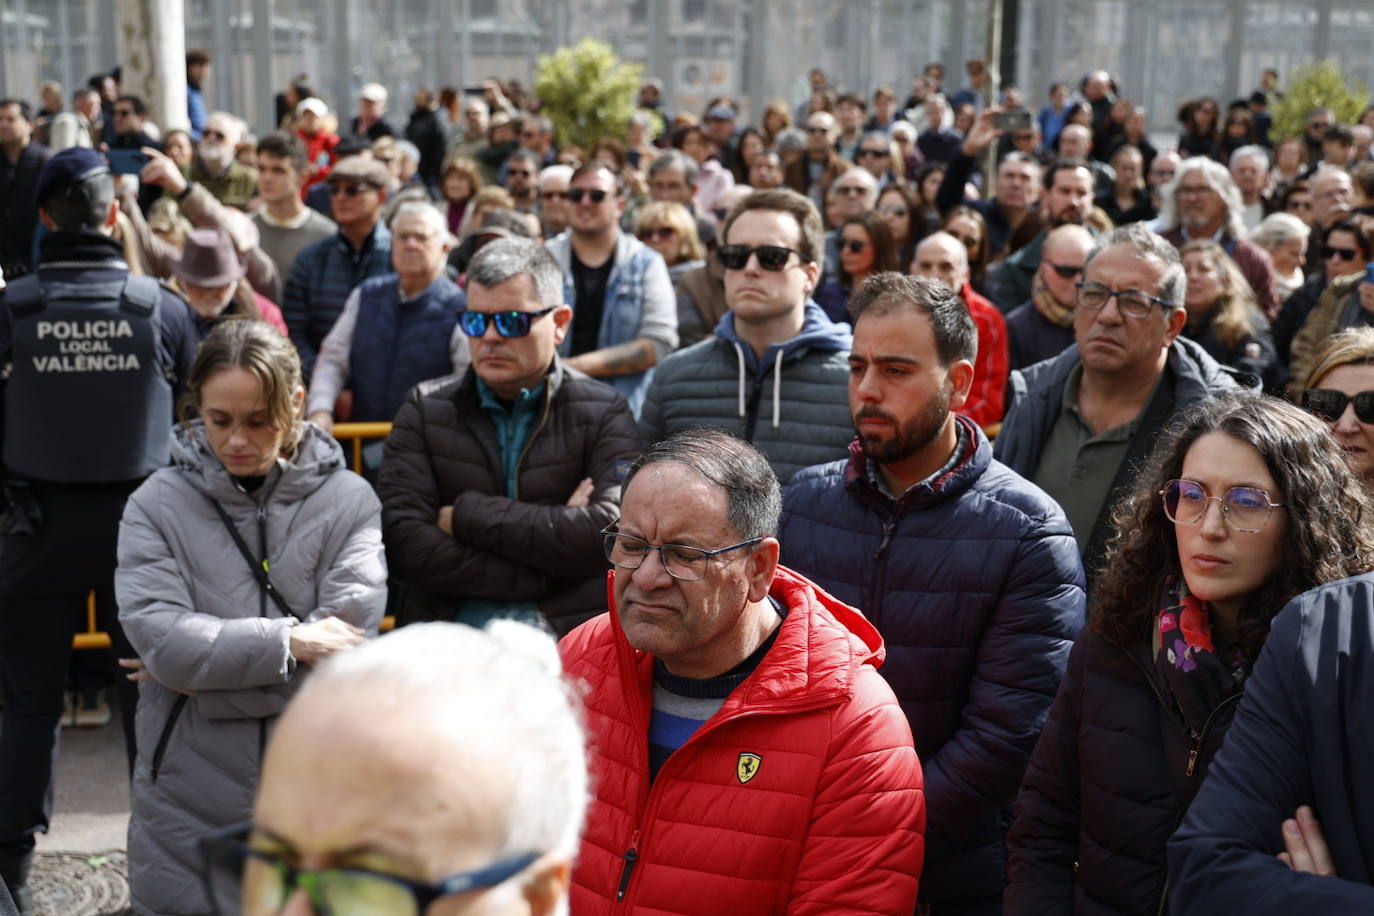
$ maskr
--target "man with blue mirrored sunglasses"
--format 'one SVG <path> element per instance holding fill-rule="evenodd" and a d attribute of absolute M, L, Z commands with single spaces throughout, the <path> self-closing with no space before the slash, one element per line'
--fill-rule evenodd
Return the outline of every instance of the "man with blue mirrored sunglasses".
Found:
<path fill-rule="evenodd" d="M 467 268 L 467 309 L 458 315 L 458 328 L 471 352 L 471 366 L 464 374 L 422 384 L 411 392 L 397 414 L 378 478 L 391 573 L 409 586 L 400 613 L 403 620 L 442 619 L 480 625 L 495 616 L 545 622 L 564 633 L 604 606 L 605 559 L 600 531 L 618 516 L 619 478 L 640 447 L 626 397 L 564 362 L 556 351 L 569 332 L 573 310 L 564 302 L 562 277 L 555 259 L 535 239 L 501 238 L 484 245 Z"/>

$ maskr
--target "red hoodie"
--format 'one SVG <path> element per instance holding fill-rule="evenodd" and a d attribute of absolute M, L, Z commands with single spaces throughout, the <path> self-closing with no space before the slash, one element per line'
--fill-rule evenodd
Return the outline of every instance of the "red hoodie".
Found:
<path fill-rule="evenodd" d="M 877 668 L 885 655 L 879 634 L 861 615 L 798 574 L 779 566 L 770 594 L 788 609 L 775 642 L 757 669 L 726 699 L 721 709 L 670 757 L 649 785 L 648 732 L 652 702 L 653 657 L 630 646 L 612 610 L 572 631 L 559 646 L 570 677 L 587 683 L 585 701 L 593 792 L 570 896 L 573 914 L 591 914 L 889 914 L 911 916 L 923 854 L 924 800 L 920 767 L 906 720 Z"/>

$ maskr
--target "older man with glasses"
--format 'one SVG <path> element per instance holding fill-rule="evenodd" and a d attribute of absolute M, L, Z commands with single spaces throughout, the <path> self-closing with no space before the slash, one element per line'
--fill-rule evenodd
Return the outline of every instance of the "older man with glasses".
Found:
<path fill-rule="evenodd" d="M 440 379 L 413 388 L 397 413 L 378 476 L 389 569 L 406 587 L 400 613 L 403 620 L 455 620 L 479 626 L 497 616 L 544 622 L 563 634 L 605 607 L 605 563 L 599 531 L 617 516 L 620 480 L 639 447 L 632 414 L 623 394 L 575 369 L 556 354 L 574 319 L 556 260 L 533 239 L 501 238 L 484 245 L 467 267 L 467 310 L 458 314 L 458 326 L 468 339 L 472 366 L 460 376 Z"/>
<path fill-rule="evenodd" d="M 1112 511 L 1134 479 L 1134 470 L 1148 454 L 1160 429 L 1179 411 L 1221 390 L 1239 387 L 1232 371 L 1218 364 L 1200 346 L 1179 335 L 1187 316 L 1183 305 L 1186 277 L 1176 249 L 1164 239 L 1139 223 L 1118 228 L 1100 240 L 1085 260 L 1073 320 L 1075 344 L 1055 357 L 1011 374 L 1008 411 L 994 449 L 997 458 L 1042 488 L 1064 508 L 1073 529 L 1090 580 L 1102 558 Z"/>
<path fill-rule="evenodd" d="M 391 175 L 384 164 L 359 155 L 340 160 L 330 173 L 326 186 L 339 232 L 302 250 L 295 260 L 284 289 L 283 314 L 302 361 L 304 378 L 311 378 L 319 348 L 343 310 L 350 292 L 366 279 L 391 273 L 391 232 L 379 218 Z"/>
<path fill-rule="evenodd" d="M 582 914 L 659 909 L 685 914 L 749 913 L 912 914 L 922 857 L 925 810 L 921 773 L 907 723 L 890 689 L 877 672 L 885 651 L 877 630 L 860 613 L 778 563 L 781 496 L 777 479 L 762 453 L 724 430 L 691 430 L 655 444 L 633 462 L 625 479 L 619 517 L 605 529 L 605 553 L 612 565 L 610 610 L 565 637 L 561 649 L 570 676 L 585 681 L 594 798 L 573 876 L 572 911 Z"/>

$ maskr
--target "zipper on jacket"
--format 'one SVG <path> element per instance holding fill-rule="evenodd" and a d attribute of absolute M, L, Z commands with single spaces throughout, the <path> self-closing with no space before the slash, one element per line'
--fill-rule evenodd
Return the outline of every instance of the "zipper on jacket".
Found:
<path fill-rule="evenodd" d="M 884 524 L 882 538 L 878 548 L 873 555 L 874 571 L 873 584 L 868 607 L 864 609 L 864 615 L 877 628 L 880 615 L 884 591 L 886 563 L 885 556 L 898 520 L 897 510 L 893 509 Z"/>
<path fill-rule="evenodd" d="M 640 841 L 640 832 L 637 828 L 632 837 L 630 847 L 623 855 L 624 862 L 618 886 L 616 897 L 617 902 L 623 901 L 632 876 L 633 869 L 638 857 L 637 847 Z"/>
<path fill-rule="evenodd" d="M 766 376 L 766 372 L 755 376 L 753 381 L 752 390 L 747 403 L 745 425 L 743 438 L 752 445 L 757 418 L 759 403 L 761 398 L 763 386 Z M 781 359 L 781 353 L 776 357 Z"/>
<path fill-rule="evenodd" d="M 164 755 L 170 740 L 172 731 L 189 698 L 187 694 L 178 694 L 172 707 L 155 748 L 150 767 L 150 777 L 152 782 L 156 783 Z"/>
<path fill-rule="evenodd" d="M 553 394 L 552 387 L 552 380 L 551 376 L 545 379 L 545 393 L 544 404 L 539 421 L 531 431 L 516 462 L 514 480 L 514 491 L 511 495 L 512 500 L 519 501 L 519 482 L 520 470 L 534 440 L 546 424 L 550 411 Z"/>
<path fill-rule="evenodd" d="M 1200 730 L 1193 747 L 1189 754 L 1185 774 L 1189 779 L 1194 776 L 1197 762 L 1206 740 L 1216 720 L 1225 709 L 1238 701 L 1242 695 L 1240 691 L 1223 699 L 1211 712 Z"/>

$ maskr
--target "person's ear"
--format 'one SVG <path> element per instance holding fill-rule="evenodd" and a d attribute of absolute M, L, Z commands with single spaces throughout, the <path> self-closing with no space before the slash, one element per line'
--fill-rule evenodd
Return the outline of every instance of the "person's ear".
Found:
<path fill-rule="evenodd" d="M 764 600 L 768 595 L 779 564 L 780 544 L 775 537 L 766 537 L 752 548 L 747 563 L 747 571 L 749 587 L 749 600 L 754 603 Z"/>
<path fill-rule="evenodd" d="M 306 395 L 305 387 L 297 386 L 292 395 L 291 399 L 293 416 L 299 417 L 302 416 Z"/>
<path fill-rule="evenodd" d="M 964 406 L 970 394 L 975 372 L 973 364 L 969 360 L 960 359 L 952 363 L 946 370 L 946 383 L 949 387 L 949 407 L 950 411 L 956 411 Z"/>
<path fill-rule="evenodd" d="M 573 314 L 573 309 L 569 305 L 561 304 L 556 306 L 550 316 L 555 326 L 554 339 L 555 345 L 561 345 L 569 330 Z"/>
<path fill-rule="evenodd" d="M 821 274 L 821 267 L 816 261 L 811 261 L 801 265 L 807 277 L 806 286 L 806 291 L 808 295 L 813 295 L 818 285 Z"/>
<path fill-rule="evenodd" d="M 1182 305 L 1168 310 L 1166 317 L 1166 343 L 1171 344 L 1181 332 L 1187 320 L 1187 310 Z"/>
<path fill-rule="evenodd" d="M 113 229 L 116 225 L 119 212 L 119 205 L 117 197 L 110 203 L 106 216 L 104 224 L 104 228 L 109 229 Z"/>
<path fill-rule="evenodd" d="M 46 209 L 40 206 L 38 209 L 39 216 L 43 226 L 50 231 L 57 231 L 57 226 L 55 221 L 51 218 Z"/>
<path fill-rule="evenodd" d="M 565 860 L 544 865 L 524 884 L 523 895 L 531 916 L 555 916 L 559 911 L 559 905 L 565 899 L 570 885 L 571 875 L 570 863 Z"/>

